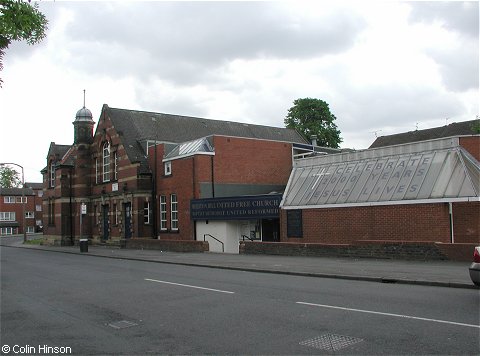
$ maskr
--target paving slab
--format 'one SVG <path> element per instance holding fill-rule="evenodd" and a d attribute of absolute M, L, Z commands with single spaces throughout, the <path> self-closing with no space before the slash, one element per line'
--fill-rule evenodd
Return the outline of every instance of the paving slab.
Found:
<path fill-rule="evenodd" d="M 68 246 L 61 247 L 23 244 L 22 238 L 0 238 L 0 245 L 6 247 L 26 248 L 31 249 L 91 256 L 144 261 L 202 267 L 217 268 L 257 272 L 355 280 L 362 280 L 386 283 L 416 284 L 421 285 L 463 288 L 478 288 L 470 281 L 468 269 L 470 263 L 466 262 L 438 261 L 418 261 L 354 258 L 313 257 L 293 256 L 228 254 L 218 253 L 190 253 L 147 250 L 122 249 L 109 246 L 89 246 L 88 252 L 81 252 L 78 246 Z"/>

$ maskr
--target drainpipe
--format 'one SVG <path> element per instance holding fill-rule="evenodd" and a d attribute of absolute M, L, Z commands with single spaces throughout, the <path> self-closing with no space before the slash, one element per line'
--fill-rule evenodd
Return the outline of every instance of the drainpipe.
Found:
<path fill-rule="evenodd" d="M 73 224 L 74 220 L 73 215 L 73 167 L 70 167 L 69 172 L 69 186 L 70 184 L 69 191 L 69 195 L 70 195 L 69 199 L 69 203 L 70 223 L 70 237 L 71 245 L 73 246 L 75 241 L 74 232 L 74 228 Z"/>
<path fill-rule="evenodd" d="M 452 244 L 455 243 L 454 237 L 454 233 L 453 216 L 453 209 L 452 202 L 449 202 L 449 220 L 450 230 L 451 242 Z"/>
<path fill-rule="evenodd" d="M 212 183 L 211 181 L 212 194 L 212 198 L 215 198 L 215 187 L 214 170 L 214 157 L 212 154 L 211 159 L 211 177 Z"/>

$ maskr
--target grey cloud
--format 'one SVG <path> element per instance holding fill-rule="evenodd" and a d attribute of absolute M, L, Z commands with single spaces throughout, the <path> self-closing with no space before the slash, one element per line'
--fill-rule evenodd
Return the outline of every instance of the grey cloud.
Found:
<path fill-rule="evenodd" d="M 442 22 L 447 29 L 457 31 L 478 39 L 479 31 L 479 5 L 478 1 L 468 1 L 464 2 L 450 1 L 428 1 L 424 2 L 409 2 L 412 10 L 410 16 L 411 21 L 416 22 L 432 22 L 438 20 Z"/>
<path fill-rule="evenodd" d="M 274 3 L 264 2 L 193 3 L 175 2 L 123 3 L 117 4 L 87 3 L 61 4 L 76 10 L 76 20 L 67 28 L 67 35 L 71 40 L 67 47 L 72 53 L 72 59 L 90 72 L 119 75 L 130 74 L 137 76 L 156 76 L 179 84 L 195 83 L 210 79 L 208 71 L 235 59 L 270 58 L 306 58 L 345 51 L 353 45 L 356 37 L 366 25 L 362 19 L 351 12 L 339 12 L 315 19 L 298 18 L 288 13 Z"/>
<path fill-rule="evenodd" d="M 446 93 L 441 93 L 437 89 L 428 87 L 416 87 L 393 85 L 386 87 L 368 87 L 360 89 L 343 88 L 345 94 L 336 104 L 341 110 L 337 116 L 340 123 L 354 132 L 371 132 L 389 127 L 410 127 L 414 129 L 416 123 L 461 115 L 465 113 L 465 108 L 459 99 Z M 399 129 L 395 132 L 404 131 Z"/>
<path fill-rule="evenodd" d="M 430 56 L 439 66 L 440 73 L 444 84 L 448 90 L 459 92 L 471 89 L 478 89 L 479 85 L 479 47 L 478 43 L 479 33 L 479 2 L 456 2 L 440 1 L 438 2 L 415 2 L 411 3 L 412 9 L 411 16 L 411 20 L 415 22 L 429 22 L 440 21 L 444 27 L 450 31 L 455 31 L 460 34 L 458 48 L 454 51 L 450 50 L 432 49 L 426 51 L 426 54 Z"/>
<path fill-rule="evenodd" d="M 461 46 L 455 51 L 442 51 L 441 49 L 433 50 L 429 50 L 427 53 L 438 63 L 444 84 L 449 90 L 459 92 L 479 88 L 479 51 L 478 42 L 474 43 L 475 44 Z"/>

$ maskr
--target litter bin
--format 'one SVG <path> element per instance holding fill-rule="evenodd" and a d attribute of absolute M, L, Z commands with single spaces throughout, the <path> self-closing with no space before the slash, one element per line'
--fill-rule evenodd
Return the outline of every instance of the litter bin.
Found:
<path fill-rule="evenodd" d="M 80 239 L 80 252 L 88 252 L 88 239 Z"/>

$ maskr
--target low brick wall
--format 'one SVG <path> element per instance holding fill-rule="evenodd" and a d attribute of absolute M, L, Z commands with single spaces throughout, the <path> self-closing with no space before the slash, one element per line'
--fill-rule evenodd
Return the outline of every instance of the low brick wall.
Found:
<path fill-rule="evenodd" d="M 143 249 L 156 250 L 176 252 L 204 252 L 209 250 L 208 242 L 201 241 L 183 240 L 165 240 L 147 239 L 134 238 L 126 240 L 122 240 L 122 248 L 133 249 Z"/>
<path fill-rule="evenodd" d="M 428 261 L 437 260 L 471 261 L 472 257 L 474 244 L 444 244 L 432 242 L 377 241 L 361 241 L 351 244 L 330 244 L 279 242 L 258 242 L 244 241 L 240 242 L 240 254 L 265 254 L 299 256 L 336 257 L 365 258 L 416 260 Z"/>
<path fill-rule="evenodd" d="M 462 261 L 473 262 L 473 255 L 475 246 L 479 246 L 480 243 L 459 243 L 451 244 L 437 243 L 436 246 L 444 255 L 446 255 L 449 260 L 458 261 Z"/>

